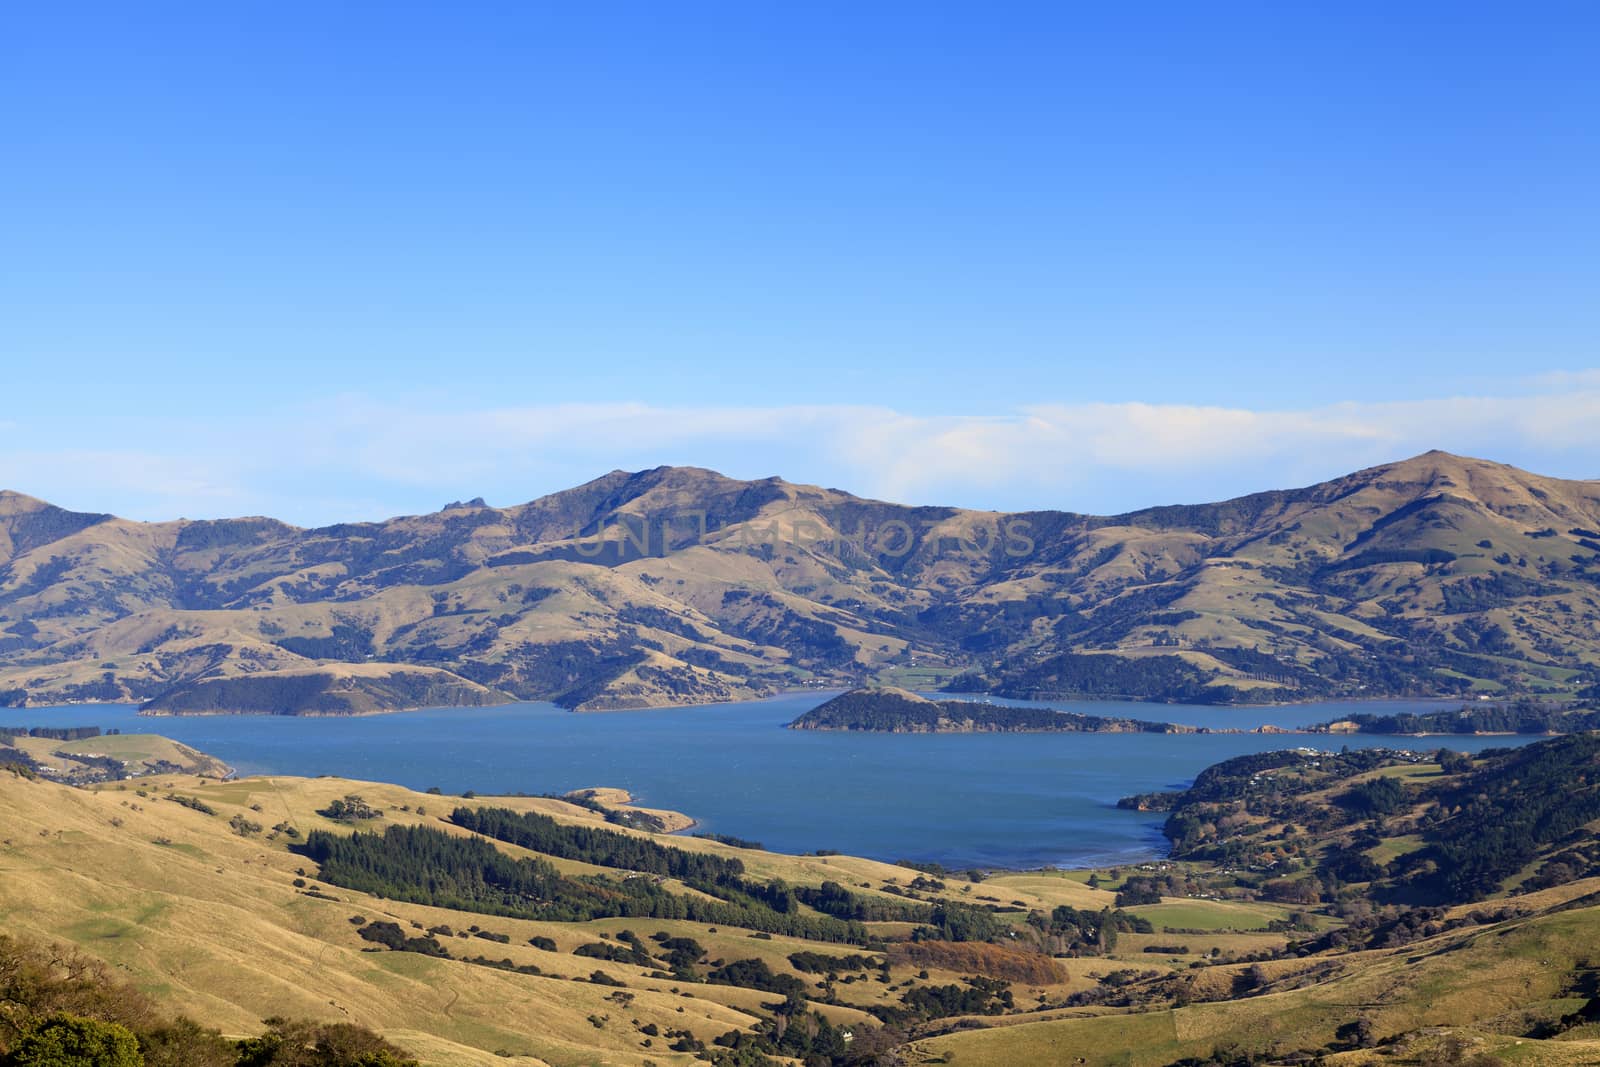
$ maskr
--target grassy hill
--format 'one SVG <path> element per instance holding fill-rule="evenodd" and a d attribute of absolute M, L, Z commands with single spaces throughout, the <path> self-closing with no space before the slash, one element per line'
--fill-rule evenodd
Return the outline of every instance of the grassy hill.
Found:
<path fill-rule="evenodd" d="M 690 467 L 619 473 L 513 508 L 460 503 L 433 514 L 302 530 L 266 518 L 148 523 L 70 512 L 15 493 L 0 493 L 0 704 L 131 699 L 169 710 L 351 711 L 522 698 L 592 709 L 735 700 L 794 686 L 848 687 L 870 681 L 1026 696 L 1102 696 L 1240 702 L 1346 695 L 1570 696 L 1600 687 L 1600 483 L 1559 481 L 1481 460 L 1432 453 L 1302 489 L 1104 517 L 1050 511 L 1014 514 L 893 505 L 773 478 L 746 483 Z M 275 686 L 249 681 L 277 672 L 319 683 Z M 358 694 L 338 708 L 323 698 L 332 691 Z"/>
<path fill-rule="evenodd" d="M 220 760 L 175 741 L 155 734 L 114 734 L 68 740 L 39 736 L 10 735 L 0 732 L 0 764 L 18 763 L 56 781 L 79 784 L 164 773 L 180 773 L 222 779 L 232 773 L 232 769 Z"/>
<path fill-rule="evenodd" d="M 7 813 L 0 855 L 0 924 L 11 935 L 76 944 L 155 997 L 226 1033 L 252 1033 L 270 1015 L 361 1023 L 437 1065 L 512 1062 L 563 1064 L 690 1063 L 694 1056 L 671 1051 L 671 1031 L 708 1045 L 733 1031 L 754 1031 L 785 996 L 745 984 L 708 983 L 725 963 L 754 960 L 802 987 L 805 1004 L 866 1039 L 881 1024 L 870 1009 L 899 1008 L 906 989 L 961 984 L 960 975 L 927 961 L 891 966 L 892 983 L 881 982 L 883 950 L 689 921 L 633 916 L 566 922 L 469 912 L 378 897 L 323 881 L 316 864 L 296 850 L 319 831 L 342 837 L 375 826 L 428 828 L 462 843 L 476 839 L 447 818 L 460 801 L 379 784 L 327 779 L 255 778 L 224 782 L 172 775 L 81 790 L 0 772 L 0 809 Z M 848 884 L 855 897 L 930 913 L 935 899 L 970 900 L 970 882 L 936 890 L 917 871 L 850 857 L 786 857 L 695 838 L 656 838 L 617 826 L 589 808 L 551 799 L 495 798 L 481 806 L 554 817 L 559 824 L 644 841 L 663 840 L 674 850 L 742 864 L 747 878 L 799 887 Z M 1038 891 L 1004 888 L 1005 896 L 1041 908 L 1063 900 L 1094 908 L 1111 905 L 1112 895 L 1066 880 Z M 374 923 L 395 923 L 407 936 L 435 938 L 451 957 L 388 949 L 361 934 Z M 621 878 L 617 870 L 584 861 L 551 857 L 564 878 Z M 353 792 L 378 817 L 351 822 L 324 815 Z M 652 935 L 690 938 L 699 947 L 675 967 Z M 634 931 L 656 957 L 634 964 L 624 930 Z M 1033 994 L 1075 981 L 1046 967 L 1049 985 L 1028 987 Z M 508 843 L 496 847 L 516 861 L 533 854 Z M 693 896 L 697 892 L 669 878 L 665 890 Z"/>
<path fill-rule="evenodd" d="M 1540 1030 L 1537 1021 L 1580 1014 L 1587 1004 L 1595 950 L 1600 947 L 1600 914 L 1593 906 L 1513 921 L 1485 930 L 1442 935 L 1400 950 L 1359 953 L 1330 968 L 1290 964 L 1238 969 L 1238 984 L 1252 988 L 1238 999 L 1163 1007 L 1147 1012 L 1025 1022 L 940 1036 L 913 1043 L 911 1063 L 945 1062 L 993 1067 L 1022 1063 L 1078 1063 L 1122 1067 L 1164 1067 L 1171 1064 L 1319 1063 L 1344 1067 L 1381 1064 L 1463 1067 L 1504 1063 L 1575 1067 L 1600 1061 L 1600 1031 L 1587 1023 L 1550 1038 L 1527 1036 Z"/>
<path fill-rule="evenodd" d="M 1205 770 L 1187 791 L 1125 798 L 1123 806 L 1171 811 L 1164 829 L 1176 857 L 1262 873 L 1255 885 L 1272 900 L 1312 902 L 1355 891 L 1377 902 L 1409 906 L 1456 906 L 1563 885 L 1576 879 L 1600 877 L 1600 733 L 1583 732 L 1517 748 L 1488 749 L 1473 760 L 1443 749 L 1431 756 L 1405 751 L 1373 749 L 1329 753 L 1301 749 L 1235 757 Z"/>
<path fill-rule="evenodd" d="M 1536 807 L 1558 801 L 1541 783 L 1591 763 L 1593 740 L 1578 736 L 1446 765 L 1381 754 L 1364 766 L 1292 764 L 1223 765 L 1196 787 L 1231 811 L 1212 813 L 1261 854 L 1156 862 L 1111 871 L 993 873 L 976 879 L 841 856 L 788 856 L 706 839 L 645 833 L 608 814 L 610 792 L 579 798 L 453 798 L 340 779 L 154 777 L 81 789 L 0 771 L 0 928 L 25 943 L 75 945 L 162 1005 L 230 1035 L 256 1034 L 270 1015 L 371 1028 L 427 1064 L 554 1064 L 824 1063 L 1135 1064 L 1281 1062 L 1459 1064 L 1479 1055 L 1532 1064 L 1582 1064 L 1600 1059 L 1600 878 L 1583 866 L 1531 881 L 1514 876 L 1441 907 L 1373 903 L 1374 885 L 1329 879 L 1303 900 L 1283 886 L 1356 849 L 1396 865 L 1448 835 L 1455 796 L 1489 804 L 1522 782 Z M 1271 774 L 1303 815 L 1288 838 L 1269 829 L 1275 815 L 1245 798 Z M 1399 784 L 1406 802 L 1351 820 L 1347 796 L 1383 779 Z M 1596 850 L 1590 824 L 1577 824 L 1545 841 L 1545 854 Z M 705 907 L 739 910 L 735 921 L 693 914 Z M 677 918 L 645 912 L 671 900 L 686 908 Z M 559 914 L 581 900 L 587 915 Z"/>

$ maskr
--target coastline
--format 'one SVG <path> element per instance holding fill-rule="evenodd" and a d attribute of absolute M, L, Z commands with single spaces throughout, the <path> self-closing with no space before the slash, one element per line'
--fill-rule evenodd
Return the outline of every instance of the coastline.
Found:
<path fill-rule="evenodd" d="M 694 836 L 690 833 L 703 825 L 700 820 L 686 813 L 668 809 L 653 808 L 640 805 L 629 790 L 617 787 L 588 787 L 569 791 L 565 796 L 589 799 L 614 810 L 640 812 L 666 821 L 670 824 L 662 830 L 641 832 L 666 836 Z M 979 865 L 988 874 L 1024 874 L 1097 871 L 1109 868 L 1157 862 L 1169 862 L 1171 843 L 1161 836 L 1165 849 L 1153 848 L 1136 856 L 1109 857 L 1103 862 L 1072 865 L 1058 864 L 1016 866 L 989 864 Z M 762 851 L 802 858 L 822 855 L 817 852 L 783 853 L 763 847 Z M 870 856 L 856 856 L 861 859 L 902 867 L 898 859 L 880 859 Z M 495 794 L 480 794 L 478 799 L 491 799 Z M 854 855 L 835 851 L 835 855 Z M 919 868 L 907 867 L 912 872 Z"/>
<path fill-rule="evenodd" d="M 35 725 L 99 724 L 129 733 L 159 732 L 235 766 L 241 775 L 333 776 L 506 797 L 568 792 L 596 785 L 627 787 L 632 804 L 687 813 L 695 825 L 672 824 L 676 833 L 718 831 L 796 855 L 822 849 L 892 861 L 905 857 L 962 869 L 973 866 L 1020 871 L 1104 864 L 1108 859 L 1161 859 L 1160 816 L 1112 810 L 1123 795 L 1178 789 L 1215 761 L 1259 749 L 1383 747 L 1428 752 L 1443 747 L 1466 751 L 1538 740 L 1532 737 L 1435 737 L 1218 734 L 1209 738 L 1142 734 L 904 739 L 793 733 L 781 727 L 817 699 L 811 694 L 743 705 L 613 720 L 563 714 L 548 704 L 405 716 L 392 722 L 293 722 L 293 717 L 225 716 L 138 719 L 127 704 L 104 716 L 79 707 L 17 717 Z M 869 764 L 896 781 L 927 783 L 959 773 L 964 798 L 943 798 L 929 810 L 927 796 L 887 800 L 862 770 Z M 1020 786 L 1040 801 L 1019 814 L 1004 798 Z M 1301 714 L 1304 719 L 1342 718 L 1362 709 L 1349 705 Z M 948 808 L 953 821 L 918 826 L 914 813 Z M 1061 796 L 1060 773 L 1085 776 L 1073 796 Z M 1002 756 L 986 766 L 973 766 L 973 752 Z M 1026 763 L 1020 783 L 1014 764 Z"/>
<path fill-rule="evenodd" d="M 653 808 L 638 804 L 635 797 L 627 789 L 601 786 L 584 788 L 568 791 L 563 797 L 576 797 L 589 800 L 611 810 L 640 813 L 662 823 L 663 829 L 657 832 L 671 835 L 684 833 L 699 825 L 698 820 L 688 814 L 670 809 Z"/>
<path fill-rule="evenodd" d="M 1201 727 L 1164 731 L 1148 731 L 1121 729 L 966 728 L 943 729 L 882 729 L 828 726 L 784 727 L 802 732 L 849 734 L 856 733 L 899 735 L 1008 734 L 1145 734 L 1164 736 L 1231 736 L 1252 735 L 1274 737 L 1326 737 L 1331 738 L 1356 736 L 1410 738 L 1451 737 L 1551 737 L 1564 735 L 1556 731 L 1543 731 L 1531 733 L 1504 731 L 1401 732 L 1395 733 L 1354 730 L 1320 730 L 1301 728 L 1282 728 L 1265 724 L 1252 728 L 1215 728 Z"/>
<path fill-rule="evenodd" d="M 715 707 L 803 695 L 815 695 L 822 701 L 846 692 L 848 688 L 813 689 L 807 686 L 775 690 L 767 695 L 738 699 L 677 703 L 649 703 L 636 706 L 580 709 L 566 707 L 547 700 L 516 700 L 479 705 L 431 704 L 377 709 L 355 712 L 170 711 L 159 709 L 144 710 L 137 701 L 101 701 L 67 700 L 44 704 L 25 704 L 0 708 L 0 714 L 71 707 L 138 707 L 136 715 L 152 718 L 254 717 L 313 718 L 356 718 L 460 708 L 497 707 L 509 704 L 549 704 L 569 714 L 589 715 Z M 1157 706 L 1199 707 L 1214 710 L 1240 710 L 1301 707 L 1325 703 L 1354 703 L 1378 705 L 1389 703 L 1430 703 L 1471 706 L 1475 700 L 1451 695 L 1421 696 L 1381 696 L 1333 695 L 1294 700 L 1197 704 L 1183 701 L 1101 694 L 1091 695 L 1015 697 L 986 693 L 932 691 L 941 699 L 981 701 L 1023 701 L 1031 704 L 1122 703 Z"/>

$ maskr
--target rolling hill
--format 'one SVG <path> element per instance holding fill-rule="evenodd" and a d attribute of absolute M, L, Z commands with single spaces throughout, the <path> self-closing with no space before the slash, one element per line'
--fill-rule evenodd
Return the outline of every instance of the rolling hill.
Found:
<path fill-rule="evenodd" d="M 372 1029 L 425 1064 L 681 1065 L 1061 1063 L 1144 1065 L 1594 1063 L 1600 1052 L 1600 893 L 1591 796 L 1566 797 L 1561 778 L 1597 765 L 1597 738 L 1577 735 L 1474 759 L 1370 752 L 1312 760 L 1288 751 L 1217 765 L 1181 801 L 1178 813 L 1239 834 L 1238 854 L 1096 871 L 973 872 L 963 876 L 835 855 L 787 856 L 729 842 L 644 832 L 591 798 L 450 798 L 373 782 L 267 777 L 221 782 L 172 773 L 80 789 L 0 769 L 0 998 L 0 1058 L 29 1024 L 28 960 L 66 979 L 95 975 L 95 959 L 158 1006 L 234 1037 L 258 1033 L 272 1016 Z M 1498 857 L 1487 878 L 1451 887 L 1436 906 L 1374 903 L 1433 850 L 1472 844 L 1450 821 L 1480 821 L 1517 796 L 1565 821 L 1528 849 L 1514 825 L 1478 857 Z M 115 990 L 77 999 L 77 1014 L 139 1024 Z M 1397 799 L 1380 814 L 1348 803 L 1385 781 Z M 151 1059 L 148 1063 L 233 1064 L 229 1059 Z"/>
<path fill-rule="evenodd" d="M 737 700 L 802 685 L 836 689 L 872 682 L 1028 697 L 1120 696 L 1156 700 L 1252 702 L 1348 695 L 1572 695 L 1600 689 L 1600 482 L 1553 480 L 1494 463 L 1435 452 L 1300 489 L 1102 517 L 1060 512 L 1003 513 L 894 505 L 774 478 L 746 483 L 693 467 L 619 473 L 515 507 L 493 508 L 476 499 L 424 515 L 303 530 L 266 518 L 148 523 L 62 509 L 16 493 L 0 493 L 0 705 L 134 700 L 168 712 L 345 713 L 542 698 L 581 710 Z"/>
<path fill-rule="evenodd" d="M 162 773 L 185 773 L 205 777 L 223 778 L 233 773 L 227 764 L 190 747 L 155 734 L 102 734 L 95 728 L 62 731 L 35 728 L 31 733 L 14 728 L 0 728 L 0 766 L 21 765 L 35 774 L 51 780 L 75 785 Z"/>

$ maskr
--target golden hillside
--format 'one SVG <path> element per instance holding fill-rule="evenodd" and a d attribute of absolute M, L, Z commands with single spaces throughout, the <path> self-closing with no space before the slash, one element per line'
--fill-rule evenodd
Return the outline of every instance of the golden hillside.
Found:
<path fill-rule="evenodd" d="M 801 990 L 796 1010 L 852 1037 L 821 1062 L 1166 1064 L 1232 1049 L 1284 1056 L 1313 1049 L 1332 1064 L 1465 1062 L 1467 1054 L 1507 1054 L 1517 1063 L 1576 1065 L 1600 1058 L 1600 1033 L 1589 1019 L 1600 952 L 1600 880 L 1591 878 L 1454 910 L 1398 947 L 1295 954 L 1293 945 L 1343 927 L 1332 915 L 1256 900 L 1177 895 L 1121 911 L 1117 891 L 1136 876 L 1212 878 L 1221 872 L 1164 864 L 1097 874 L 1099 889 L 1084 883 L 1090 872 L 999 873 L 977 882 L 848 857 L 789 857 L 697 839 L 620 830 L 599 811 L 547 798 L 481 798 L 476 809 L 551 814 L 559 826 L 601 829 L 713 858 L 739 857 L 749 878 L 814 889 L 829 881 L 883 904 L 983 908 L 998 923 L 985 941 L 908 940 L 913 922 L 868 921 L 868 945 L 823 942 L 698 921 L 641 917 L 551 921 L 410 903 L 338 886 L 302 853 L 318 830 L 340 839 L 380 827 L 427 827 L 466 843 L 475 838 L 448 820 L 457 799 L 338 779 L 255 778 L 226 782 L 171 775 L 80 790 L 0 772 L 0 924 L 12 937 L 77 945 L 171 1009 L 232 1034 L 254 1033 L 272 1015 L 370 1026 L 429 1064 L 689 1064 L 722 1054 L 738 1035 L 771 1034 L 785 997 L 748 985 L 715 983 L 728 962 Z M 1149 929 L 1072 942 L 1074 923 L 1102 924 L 1113 914 L 1141 919 Z M 443 945 L 444 956 L 396 950 L 367 935 L 389 924 L 390 936 Z M 660 942 L 686 938 L 699 958 L 669 974 Z M 563 878 L 616 877 L 616 869 L 551 857 Z M 357 824 L 325 815 L 354 794 L 377 816 Z M 512 861 L 534 855 L 511 844 L 495 846 Z M 645 964 L 628 961 L 633 945 L 657 954 Z M 795 960 L 832 960 L 828 976 Z M 666 891 L 696 893 L 667 878 Z"/>

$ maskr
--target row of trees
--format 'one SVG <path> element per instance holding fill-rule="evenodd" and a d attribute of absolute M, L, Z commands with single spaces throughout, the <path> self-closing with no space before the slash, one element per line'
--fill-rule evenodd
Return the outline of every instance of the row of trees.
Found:
<path fill-rule="evenodd" d="M 451 814 L 450 821 L 464 829 L 539 853 L 605 867 L 648 873 L 695 882 L 714 882 L 719 879 L 742 875 L 745 867 L 740 860 L 667 847 L 645 838 L 609 829 L 564 824 L 539 813 L 519 813 L 509 809 L 457 807 Z"/>
<path fill-rule="evenodd" d="M 335 834 L 318 830 L 309 834 L 303 851 L 320 866 L 322 879 L 333 884 L 383 897 L 467 911 L 552 921 L 574 922 L 609 917 L 641 917 L 684 920 L 737 927 L 827 942 L 866 943 L 865 927 L 822 915 L 778 911 L 745 889 L 763 889 L 730 877 L 720 881 L 690 881 L 697 889 L 719 899 L 671 892 L 652 877 L 568 877 L 542 858 L 511 858 L 484 838 L 465 838 L 426 826 L 390 826 L 382 833 Z M 552 853 L 580 858 L 569 848 Z M 562 827 L 592 833 L 610 832 Z M 653 842 L 640 843 L 658 849 Z"/>
<path fill-rule="evenodd" d="M 501 808 L 473 809 L 462 807 L 453 812 L 450 820 L 463 828 L 540 853 L 601 866 L 677 878 L 698 889 L 728 901 L 768 909 L 782 915 L 799 915 L 802 904 L 833 918 L 852 923 L 884 921 L 928 922 L 934 912 L 931 904 L 856 894 L 837 882 L 827 881 L 817 887 L 789 885 L 780 880 L 763 882 L 742 878 L 745 869 L 741 860 L 674 848 L 650 840 L 606 829 L 565 824 L 538 813 L 520 813 Z"/>
<path fill-rule="evenodd" d="M 102 735 L 102 728 L 95 726 L 71 727 L 10 727 L 0 726 L 0 739 L 23 736 L 68 742 L 95 738 Z M 109 732 L 115 734 L 120 732 L 114 729 Z"/>

